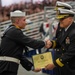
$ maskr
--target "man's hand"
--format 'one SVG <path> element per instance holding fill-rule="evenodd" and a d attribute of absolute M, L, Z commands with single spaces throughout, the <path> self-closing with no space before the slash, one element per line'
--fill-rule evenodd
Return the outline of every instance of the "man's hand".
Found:
<path fill-rule="evenodd" d="M 39 68 L 32 70 L 35 72 L 40 72 L 42 70 Z"/>
<path fill-rule="evenodd" d="M 46 44 L 45 46 L 46 48 L 50 48 L 52 46 L 52 42 L 49 40 L 45 40 Z"/>
<path fill-rule="evenodd" d="M 47 64 L 49 65 L 45 66 L 45 69 L 47 70 L 51 70 L 56 67 L 55 66 L 54 64 Z"/>

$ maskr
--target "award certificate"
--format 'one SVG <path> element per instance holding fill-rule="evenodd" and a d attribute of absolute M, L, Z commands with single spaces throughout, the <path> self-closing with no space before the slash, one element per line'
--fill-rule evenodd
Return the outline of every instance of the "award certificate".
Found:
<path fill-rule="evenodd" d="M 35 70 L 37 68 L 45 68 L 45 66 L 49 64 L 53 64 L 52 53 L 51 52 L 47 52 L 45 53 L 34 55 L 32 57 L 34 65 Z"/>

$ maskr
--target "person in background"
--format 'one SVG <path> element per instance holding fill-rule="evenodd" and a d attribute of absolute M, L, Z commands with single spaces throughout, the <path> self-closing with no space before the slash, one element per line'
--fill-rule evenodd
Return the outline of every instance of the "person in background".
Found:
<path fill-rule="evenodd" d="M 49 31 L 48 33 L 49 29 L 49 23 L 50 25 L 49 17 L 50 16 L 46 15 L 46 19 L 44 21 L 41 25 L 39 29 L 40 35 L 42 40 L 43 39 L 46 40 L 44 39 L 49 39 Z"/>
<path fill-rule="evenodd" d="M 54 63 L 52 64 L 48 64 L 45 68 L 45 69 L 50 70 L 56 67 L 60 68 L 60 72 L 59 75 L 75 75 L 75 65 L 74 67 L 75 63 L 75 59 L 74 61 L 75 55 L 75 27 L 74 18 L 75 12 L 71 10 L 65 9 L 63 9 L 59 8 L 58 11 L 57 19 L 58 19 L 60 23 L 60 27 L 63 28 L 61 35 L 59 36 L 60 37 L 55 40 L 52 40 L 48 43 L 50 43 L 50 48 L 54 48 L 54 49 L 58 48 L 59 50 L 60 56 L 52 62 Z"/>
<path fill-rule="evenodd" d="M 32 38 L 27 37 L 29 36 L 24 35 L 21 29 L 24 29 L 26 25 L 26 21 L 25 12 L 24 12 L 17 10 L 13 12 L 10 12 L 10 16 L 12 24 L 12 25 L 9 26 L 5 31 L 2 37 L 1 43 L 0 56 L 0 75 L 17 75 L 18 68 L 20 63 L 21 63 L 21 64 L 25 69 L 29 71 L 32 70 L 35 72 L 38 72 L 42 69 L 34 69 L 33 64 L 32 62 L 31 64 L 31 62 L 27 60 L 25 56 L 23 56 L 23 50 L 26 46 L 36 49 L 44 47 L 48 48 L 50 47 L 47 43 L 47 42 L 39 40 L 36 40 Z"/>
<path fill-rule="evenodd" d="M 49 32 L 49 25 L 50 27 L 49 20 L 49 16 L 46 15 L 46 18 L 42 24 L 41 22 L 41 25 L 39 29 L 40 35 L 42 40 L 45 40 L 50 39 Z M 44 48 L 38 50 L 40 54 L 41 53 L 46 52 L 49 50 L 46 48 L 42 49 Z"/>

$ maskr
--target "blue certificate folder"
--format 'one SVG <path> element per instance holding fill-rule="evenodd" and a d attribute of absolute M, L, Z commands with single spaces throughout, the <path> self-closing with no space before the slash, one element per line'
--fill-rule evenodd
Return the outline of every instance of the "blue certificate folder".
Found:
<path fill-rule="evenodd" d="M 59 73 L 59 69 L 57 67 L 52 70 L 45 70 L 43 67 L 42 72 L 50 75 L 58 75 Z M 56 54 L 55 50 L 53 50 L 51 51 L 53 59 L 54 61 L 55 58 L 55 52 Z M 48 51 L 49 51 L 49 50 L 48 49 Z"/>

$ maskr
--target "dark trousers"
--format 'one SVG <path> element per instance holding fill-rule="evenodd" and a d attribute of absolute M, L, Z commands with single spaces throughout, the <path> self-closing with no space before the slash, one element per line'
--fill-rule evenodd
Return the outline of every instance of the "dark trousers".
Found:
<path fill-rule="evenodd" d="M 17 73 L 13 72 L 5 71 L 1 73 L 0 74 L 1 75 L 17 75 Z"/>

